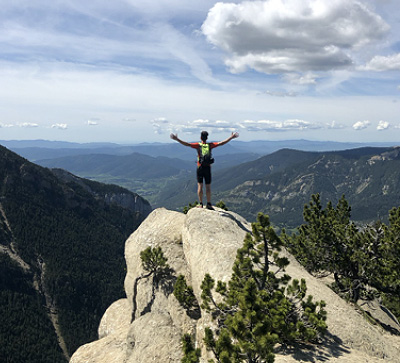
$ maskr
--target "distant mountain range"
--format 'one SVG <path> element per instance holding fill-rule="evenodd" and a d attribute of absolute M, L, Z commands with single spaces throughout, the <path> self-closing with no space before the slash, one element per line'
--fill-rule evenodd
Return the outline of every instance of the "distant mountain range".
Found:
<path fill-rule="evenodd" d="M 52 171 L 34 164 L 1 146 L 0 147 L 0 354 L 0 360 L 7 362 L 51 363 L 66 362 L 78 346 L 97 338 L 97 328 L 102 315 L 111 302 L 124 296 L 123 285 L 125 273 L 124 242 L 151 210 L 150 204 L 138 195 L 116 185 L 106 185 L 80 178 L 62 170 Z"/>
<path fill-rule="evenodd" d="M 310 201 L 312 194 L 321 193 L 321 201 L 336 203 L 343 194 L 352 206 L 352 218 L 359 223 L 368 223 L 380 219 L 386 220 L 389 210 L 400 205 L 400 163 L 399 148 L 360 148 L 331 152 L 307 152 L 287 149 L 283 149 L 250 162 L 244 163 L 232 168 L 213 172 L 213 201 L 223 200 L 230 209 L 239 213 L 249 220 L 253 220 L 260 211 L 268 214 L 275 226 L 294 228 L 303 223 L 302 214 L 304 205 Z M 192 179 L 175 181 L 159 193 L 157 203 L 163 203 L 167 208 L 178 209 L 184 204 L 196 200 L 196 180 Z"/>
<path fill-rule="evenodd" d="M 283 227 L 294 228 L 302 223 L 302 212 L 304 205 L 310 201 L 312 194 L 319 193 L 324 204 L 331 200 L 335 205 L 343 194 L 352 206 L 352 218 L 359 223 L 366 223 L 381 219 L 387 220 L 388 213 L 391 208 L 400 206 L 400 148 L 396 148 L 362 148 L 342 151 L 315 153 L 306 153 L 293 150 L 282 150 L 249 163 L 240 165 L 238 176 L 234 177 L 235 171 L 228 171 L 222 175 L 216 173 L 215 196 L 224 200 L 227 205 L 247 217 L 254 216 L 260 211 L 268 214 L 274 224 Z M 244 181 L 240 174 L 249 175 L 248 179 Z"/>
<path fill-rule="evenodd" d="M 162 156 L 170 158 L 176 158 L 184 160 L 193 160 L 193 155 L 184 147 L 175 142 L 163 143 L 144 143 L 132 145 L 123 145 L 112 143 L 74 143 L 58 141 L 36 140 L 14 140 L 10 141 L 0 140 L 0 144 L 12 150 L 31 161 L 57 158 L 67 156 L 71 156 L 93 154 L 126 155 L 137 153 L 143 154 L 154 157 Z M 307 151 L 330 151 L 341 150 L 371 146 L 376 147 L 383 146 L 385 147 L 396 146 L 392 143 L 368 143 L 317 141 L 301 140 L 265 141 L 266 140 L 242 142 L 238 140 L 234 140 L 223 147 L 214 151 L 217 156 L 229 154 L 254 154 L 257 156 L 263 156 L 285 148 Z M 200 140 L 194 139 L 187 141 L 196 142 Z"/>
<path fill-rule="evenodd" d="M 302 140 L 273 142 L 265 141 L 242 142 L 235 140 L 227 145 L 215 150 L 216 162 L 213 166 L 213 182 L 212 186 L 214 203 L 221 199 L 233 210 L 252 220 L 260 210 L 269 214 L 273 224 L 293 228 L 302 223 L 302 209 L 314 193 L 320 193 L 323 201 L 331 200 L 334 204 L 344 194 L 353 208 L 353 217 L 361 223 L 370 222 L 377 219 L 386 217 L 390 208 L 400 204 L 398 191 L 396 187 L 398 164 L 399 160 L 395 156 L 397 148 L 385 144 L 361 147 L 359 143 L 345 143 L 317 142 Z M 148 198 L 154 207 L 163 206 L 172 209 L 180 210 L 189 203 L 197 199 L 195 173 L 195 152 L 176 143 L 170 144 L 143 144 L 131 146 L 102 145 L 103 154 L 72 156 L 36 161 L 44 166 L 62 168 L 79 175 L 103 182 L 119 184 Z M 128 152 L 136 152 L 125 155 L 104 155 L 112 151 Z M 285 148 L 275 151 L 277 147 L 289 146 L 298 146 L 301 150 Z M 68 149 L 77 151 L 82 150 L 74 144 Z M 85 146 L 86 150 L 91 152 L 98 149 Z"/>

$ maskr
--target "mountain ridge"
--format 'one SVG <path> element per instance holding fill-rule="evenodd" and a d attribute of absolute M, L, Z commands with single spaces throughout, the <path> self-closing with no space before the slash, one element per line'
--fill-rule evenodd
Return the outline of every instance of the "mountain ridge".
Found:
<path fill-rule="evenodd" d="M 63 171 L 58 174 L 34 164 L 0 145 L 0 341 L 0 357 L 7 357 L 7 362 L 29 362 L 46 363 L 65 362 L 78 346 L 95 338 L 96 328 L 102 312 L 110 302 L 122 295 L 121 286 L 123 280 L 124 264 L 122 257 L 124 241 L 138 226 L 151 210 L 150 204 L 136 194 L 117 186 L 110 186 L 76 177 Z"/>

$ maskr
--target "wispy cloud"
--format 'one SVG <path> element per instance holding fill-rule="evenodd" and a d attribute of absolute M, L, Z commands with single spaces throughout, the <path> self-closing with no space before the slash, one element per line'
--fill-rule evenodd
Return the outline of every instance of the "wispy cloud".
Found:
<path fill-rule="evenodd" d="M 343 129 L 347 127 L 344 124 L 338 123 L 334 120 L 330 123 L 327 123 L 326 126 L 328 129 Z"/>
<path fill-rule="evenodd" d="M 265 94 L 276 97 L 294 97 L 298 96 L 298 93 L 293 91 L 287 91 L 289 92 L 283 91 L 265 91 Z"/>
<path fill-rule="evenodd" d="M 17 127 L 18 126 L 22 128 L 34 128 L 39 127 L 39 124 L 35 123 L 25 122 L 23 123 L 17 123 Z"/>
<path fill-rule="evenodd" d="M 203 119 L 199 119 L 191 121 L 184 123 L 173 123 L 164 118 L 159 118 L 151 121 L 155 134 L 162 134 L 172 132 L 182 132 L 188 134 L 192 134 L 199 133 L 203 130 L 210 130 L 214 133 L 225 132 L 232 132 L 238 129 L 239 125 L 235 123 L 231 123 L 227 121 L 219 120 L 212 121 Z"/>
<path fill-rule="evenodd" d="M 14 125 L 12 124 L 8 124 L 0 123 L 0 128 L 7 128 L 14 127 Z"/>
<path fill-rule="evenodd" d="M 87 125 L 92 126 L 96 126 L 100 123 L 98 123 L 98 119 L 90 119 L 87 121 Z"/>
<path fill-rule="evenodd" d="M 168 133 L 173 131 L 173 127 L 171 123 L 165 118 L 164 117 L 160 117 L 150 121 L 150 124 L 151 122 L 155 134 L 162 135 L 160 134 Z"/>

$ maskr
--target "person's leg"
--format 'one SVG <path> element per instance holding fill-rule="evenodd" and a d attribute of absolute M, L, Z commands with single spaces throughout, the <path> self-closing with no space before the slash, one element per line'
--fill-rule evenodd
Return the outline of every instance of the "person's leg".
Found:
<path fill-rule="evenodd" d="M 197 168 L 197 177 L 198 187 L 197 192 L 199 201 L 201 208 L 203 205 L 203 179 L 204 177 L 203 173 L 203 169 L 201 166 Z"/>
<path fill-rule="evenodd" d="M 204 177 L 205 178 L 206 188 L 207 207 L 207 209 L 214 209 L 212 208 L 211 199 L 211 167 L 209 166 L 206 170 Z"/>
<path fill-rule="evenodd" d="M 203 202 L 203 183 L 198 182 L 198 192 L 197 190 L 199 202 L 202 206 Z"/>
<path fill-rule="evenodd" d="M 211 184 L 206 184 L 206 192 L 207 204 L 211 204 Z"/>

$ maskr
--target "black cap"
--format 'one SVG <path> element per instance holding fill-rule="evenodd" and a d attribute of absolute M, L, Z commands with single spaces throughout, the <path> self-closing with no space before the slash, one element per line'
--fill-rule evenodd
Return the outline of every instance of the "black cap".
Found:
<path fill-rule="evenodd" d="M 208 137 L 208 132 L 206 131 L 202 131 L 201 134 L 201 139 L 202 141 L 206 141 Z"/>

